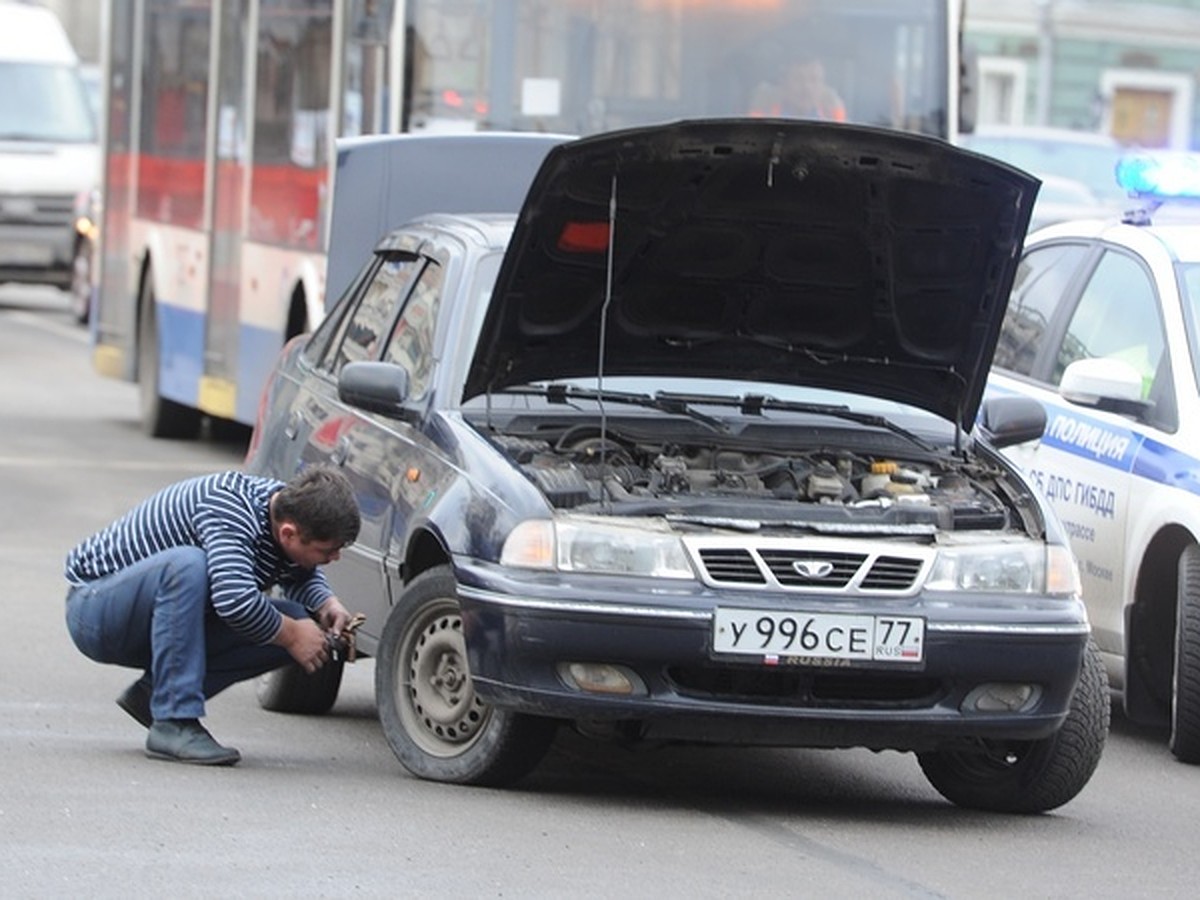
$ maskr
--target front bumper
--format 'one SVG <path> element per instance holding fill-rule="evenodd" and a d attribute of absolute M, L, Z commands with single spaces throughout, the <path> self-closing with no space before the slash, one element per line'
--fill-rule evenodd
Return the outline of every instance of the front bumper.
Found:
<path fill-rule="evenodd" d="M 0 223 L 0 281 L 34 284 L 45 284 L 63 287 L 70 286 L 73 265 L 75 233 L 69 213 L 58 224 L 23 223 Z"/>
<path fill-rule="evenodd" d="M 810 661 L 720 656 L 712 654 L 712 612 L 717 605 L 761 608 L 768 603 L 792 611 L 832 611 L 829 598 L 711 590 L 698 583 L 648 584 L 644 580 L 521 573 L 474 561 L 458 566 L 459 588 L 471 671 L 477 692 L 493 705 L 615 730 L 635 738 L 765 745 L 925 750 L 981 739 L 1034 740 L 1056 732 L 1068 712 L 1089 633 L 1083 606 L 1077 599 L 972 597 L 969 602 L 942 596 L 908 598 L 900 611 L 895 602 L 858 598 L 837 603 L 835 611 L 919 615 L 927 621 L 922 664 L 815 665 Z M 581 690 L 562 674 L 563 663 L 605 663 L 635 674 L 635 692 L 617 695 Z M 1034 699 L 1017 711 L 966 711 L 963 701 L 982 684 L 1035 685 Z"/>

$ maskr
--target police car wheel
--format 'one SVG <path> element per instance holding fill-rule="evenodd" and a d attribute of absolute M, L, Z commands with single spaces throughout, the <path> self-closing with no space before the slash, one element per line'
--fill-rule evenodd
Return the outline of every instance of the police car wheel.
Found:
<path fill-rule="evenodd" d="M 475 692 L 468 662 L 456 581 L 449 569 L 441 566 L 419 575 L 408 585 L 385 622 L 376 658 L 375 689 L 378 714 L 386 740 L 402 766 L 419 777 L 449 783 L 501 786 L 512 783 L 532 770 L 548 750 L 556 731 L 556 721 L 489 706 Z"/>
<path fill-rule="evenodd" d="M 1089 781 L 1099 762 L 1109 728 L 1111 709 L 1107 676 L 1095 642 L 1088 640 L 1079 681 L 1065 723 L 1055 735 L 1038 741 L 982 741 L 978 749 L 945 751 L 918 754 L 919 765 L 931 785 L 949 801 L 966 808 L 1005 813 L 1039 813 L 1059 807 L 1075 797 Z"/>
<path fill-rule="evenodd" d="M 1170 746 L 1171 751 L 1176 758 L 1185 763 L 1200 763 L 1200 546 L 1190 544 L 1181 555 L 1179 569 Z"/>

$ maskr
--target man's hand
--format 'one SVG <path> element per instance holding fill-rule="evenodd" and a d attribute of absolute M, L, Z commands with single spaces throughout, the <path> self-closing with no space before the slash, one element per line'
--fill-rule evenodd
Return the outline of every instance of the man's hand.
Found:
<path fill-rule="evenodd" d="M 316 619 L 322 629 L 336 637 L 340 636 L 349 623 L 351 618 L 350 614 L 337 597 L 333 595 L 316 610 Z"/>
<path fill-rule="evenodd" d="M 302 620 L 293 619 L 285 615 L 280 629 L 273 642 L 285 648 L 295 661 L 309 674 L 316 672 L 328 661 L 329 655 L 325 633 L 317 622 L 307 618 Z"/>

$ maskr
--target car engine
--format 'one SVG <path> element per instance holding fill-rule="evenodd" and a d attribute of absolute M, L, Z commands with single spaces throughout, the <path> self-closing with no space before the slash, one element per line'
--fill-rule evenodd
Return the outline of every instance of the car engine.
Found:
<path fill-rule="evenodd" d="M 969 529 L 1005 530 L 1013 516 L 1001 485 L 1003 469 L 945 454 L 932 461 L 915 461 L 826 449 L 784 453 L 700 441 L 663 444 L 567 429 L 555 440 L 506 434 L 491 434 L 492 441 L 536 484 L 554 508 L 585 512 L 743 519 L 796 526 L 916 533 Z"/>

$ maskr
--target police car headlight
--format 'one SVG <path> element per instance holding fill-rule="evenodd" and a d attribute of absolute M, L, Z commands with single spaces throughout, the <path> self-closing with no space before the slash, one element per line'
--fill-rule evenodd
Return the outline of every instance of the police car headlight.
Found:
<path fill-rule="evenodd" d="M 625 525 L 581 517 L 564 517 L 551 520 L 528 520 L 517 526 L 506 539 L 500 558 L 501 565 L 572 572 L 631 575 L 658 578 L 691 579 L 695 577 L 679 537 L 659 528 L 650 520 Z"/>
<path fill-rule="evenodd" d="M 940 549 L 926 584 L 928 590 L 999 593 L 1071 595 L 1079 593 L 1079 579 L 1076 564 L 1068 548 L 1057 544 L 1024 543 L 1020 544 L 989 544 Z"/>

